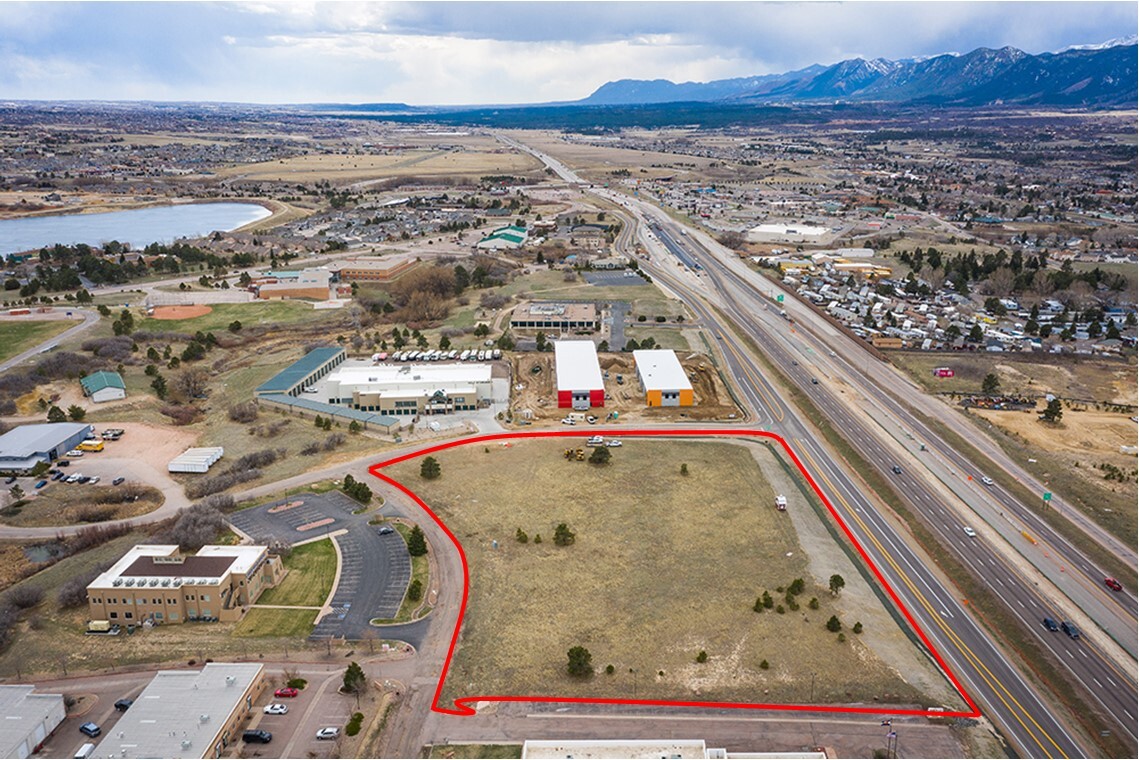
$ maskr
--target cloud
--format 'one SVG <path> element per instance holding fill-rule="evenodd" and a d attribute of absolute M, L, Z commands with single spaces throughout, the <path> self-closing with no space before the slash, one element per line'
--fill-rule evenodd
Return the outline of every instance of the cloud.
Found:
<path fill-rule="evenodd" d="M 908 2 L 684 3 L 615 2 L 403 3 L 292 2 L 5 3 L 0 18 L 0 98 L 201 99 L 259 102 L 396 101 L 423 104 L 540 102 L 581 98 L 611 79 L 636 78 L 696 81 L 785 71 L 856 56 L 898 58 L 1010 45 L 1035 53 L 1134 33 L 1139 17 L 1136 4 L 1104 2 Z"/>

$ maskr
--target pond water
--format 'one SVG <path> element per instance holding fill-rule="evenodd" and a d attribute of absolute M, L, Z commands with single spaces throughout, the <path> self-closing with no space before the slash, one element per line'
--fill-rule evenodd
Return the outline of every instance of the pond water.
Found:
<path fill-rule="evenodd" d="M 200 237 L 215 231 L 229 231 L 269 216 L 271 212 L 262 206 L 250 203 L 226 202 L 222 203 L 198 203 L 91 214 L 59 215 L 0 220 L 0 255 L 35 250 L 58 243 L 67 245 L 81 243 L 97 245 L 114 240 L 131 245 L 136 250 L 154 242 L 169 243 L 181 237 Z"/>

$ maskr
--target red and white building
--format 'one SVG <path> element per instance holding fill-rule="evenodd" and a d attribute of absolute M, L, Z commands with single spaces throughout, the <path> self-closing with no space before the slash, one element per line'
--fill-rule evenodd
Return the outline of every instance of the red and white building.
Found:
<path fill-rule="evenodd" d="M 605 394 L 602 375 L 594 343 L 589 340 L 554 341 L 558 407 L 584 410 L 593 407 L 603 407 Z"/>

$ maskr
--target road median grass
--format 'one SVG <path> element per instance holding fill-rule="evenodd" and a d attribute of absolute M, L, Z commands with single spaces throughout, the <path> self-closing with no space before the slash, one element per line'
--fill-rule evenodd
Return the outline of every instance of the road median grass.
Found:
<path fill-rule="evenodd" d="M 1031 637 L 1024 626 L 975 574 L 946 549 L 922 520 L 908 508 L 891 483 L 875 468 L 836 430 L 813 402 L 789 381 L 782 371 L 773 364 L 751 339 L 733 326 L 733 331 L 751 350 L 753 355 L 764 367 L 770 379 L 782 388 L 784 396 L 797 406 L 828 443 L 865 484 L 866 490 L 874 493 L 907 526 L 920 549 L 931 558 L 948 583 L 955 586 L 961 597 L 967 599 L 975 617 L 1001 647 L 1016 656 L 1018 669 L 1049 691 L 1051 695 L 1078 724 L 1105 757 L 1130 757 L 1133 751 L 1119 738 L 1098 710 L 1094 710 L 1061 674 L 1065 666 Z"/>
<path fill-rule="evenodd" d="M 424 617 L 432 609 L 427 601 L 429 585 L 430 561 L 428 555 L 410 557 L 412 572 L 409 582 L 408 590 L 419 580 L 421 592 L 419 599 L 411 599 L 406 590 L 399 610 L 395 618 L 389 619 L 376 618 L 371 621 L 371 625 L 383 625 L 405 623 Z M 402 523 L 392 523 L 406 545 L 413 527 Z"/>
<path fill-rule="evenodd" d="M 337 571 L 337 556 L 330 538 L 295 547 L 283 562 L 289 572 L 280 584 L 263 592 L 257 601 L 257 605 L 273 605 L 319 607 L 324 604 L 331 590 Z"/>

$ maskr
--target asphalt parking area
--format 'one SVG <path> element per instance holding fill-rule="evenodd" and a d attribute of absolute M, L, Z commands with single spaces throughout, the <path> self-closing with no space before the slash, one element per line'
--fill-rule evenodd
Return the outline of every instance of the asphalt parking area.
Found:
<path fill-rule="evenodd" d="M 583 276 L 589 284 L 599 286 L 626 286 L 645 285 L 646 281 L 637 274 L 626 275 L 624 271 L 632 271 L 630 270 L 622 271 L 588 271 L 583 273 Z"/>
<path fill-rule="evenodd" d="M 376 513 L 354 514 L 360 505 L 338 492 L 324 494 L 301 494 L 238 512 L 230 516 L 230 521 L 236 529 L 262 543 L 277 541 L 293 544 L 337 533 L 333 539 L 339 547 L 341 556 L 338 584 L 331 603 L 332 611 L 323 618 L 310 635 L 312 639 L 338 638 L 361 639 L 370 628 L 372 618 L 392 618 L 397 613 L 410 579 L 411 566 L 406 544 L 398 533 L 379 535 L 377 526 L 368 524 Z M 299 529 L 314 525 L 309 531 Z"/>

